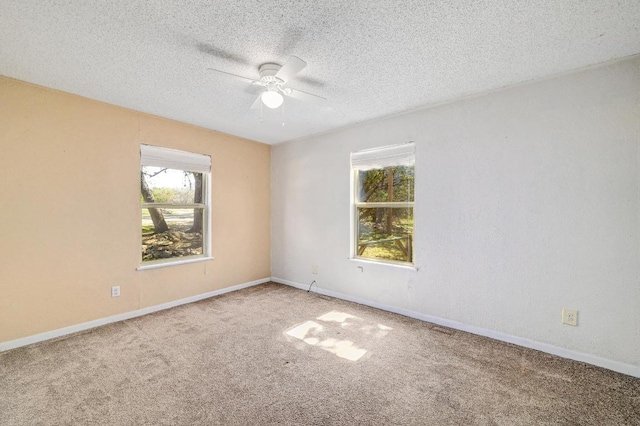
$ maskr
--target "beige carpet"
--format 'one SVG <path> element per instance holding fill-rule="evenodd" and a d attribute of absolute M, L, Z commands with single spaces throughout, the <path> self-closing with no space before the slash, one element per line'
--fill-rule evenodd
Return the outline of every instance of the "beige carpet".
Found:
<path fill-rule="evenodd" d="M 50 341 L 0 354 L 0 425 L 332 425 L 640 425 L 640 379 L 426 323 L 401 316 L 271 283 L 107 326 L 55 341 Z"/>

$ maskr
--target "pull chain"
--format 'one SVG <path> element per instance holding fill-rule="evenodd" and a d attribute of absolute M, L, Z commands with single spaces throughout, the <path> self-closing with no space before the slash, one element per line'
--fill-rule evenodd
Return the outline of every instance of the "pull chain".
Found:
<path fill-rule="evenodd" d="M 283 128 L 285 124 L 284 111 L 285 105 L 283 101 L 282 108 L 282 121 L 281 125 Z"/>
<path fill-rule="evenodd" d="M 260 123 L 264 122 L 263 121 L 263 103 L 264 102 L 260 101 Z"/>

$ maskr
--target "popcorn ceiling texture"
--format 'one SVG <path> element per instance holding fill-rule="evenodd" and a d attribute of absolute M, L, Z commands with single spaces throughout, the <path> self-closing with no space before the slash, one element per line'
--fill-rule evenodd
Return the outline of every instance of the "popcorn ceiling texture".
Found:
<path fill-rule="evenodd" d="M 95 99 L 267 143 L 277 143 L 312 135 L 364 121 L 640 53 L 640 4 L 637 0 L 527 1 L 484 0 L 475 2 L 407 1 L 249 1 L 95 1 L 74 0 L 50 2 L 31 0 L 3 0 L 0 6 L 0 74 Z M 257 79 L 259 65 L 268 62 L 284 63 L 291 54 L 301 57 L 309 64 L 289 85 L 330 99 L 323 107 L 292 100 L 285 101 L 284 118 L 281 110 L 262 112 L 248 109 L 260 92 L 242 82 L 205 70 L 209 67 Z"/>

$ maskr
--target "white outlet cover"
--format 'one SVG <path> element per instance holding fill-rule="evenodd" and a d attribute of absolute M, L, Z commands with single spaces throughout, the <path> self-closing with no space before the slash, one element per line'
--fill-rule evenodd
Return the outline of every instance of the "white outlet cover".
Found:
<path fill-rule="evenodd" d="M 111 296 L 114 297 L 119 297 L 120 295 L 120 286 L 113 286 L 111 289 Z"/>
<path fill-rule="evenodd" d="M 563 308 L 562 313 L 562 323 L 565 324 L 573 326 L 577 326 L 578 311 L 573 309 Z"/>

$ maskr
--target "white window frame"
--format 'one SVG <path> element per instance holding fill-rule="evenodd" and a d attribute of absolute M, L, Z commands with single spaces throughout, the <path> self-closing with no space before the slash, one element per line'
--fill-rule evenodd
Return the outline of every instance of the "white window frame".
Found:
<path fill-rule="evenodd" d="M 165 209 L 169 208 L 184 209 L 202 209 L 203 213 L 202 233 L 203 243 L 203 253 L 198 255 L 183 256 L 179 257 L 146 261 L 142 261 L 142 253 L 139 249 L 140 257 L 138 270 L 149 269 L 208 260 L 212 259 L 211 228 L 211 198 L 210 194 L 211 170 L 211 157 L 207 155 L 144 144 L 140 145 L 140 170 L 144 166 L 160 167 L 179 170 L 202 173 L 202 203 L 151 203 L 141 202 L 140 209 L 140 221 L 142 217 L 142 210 L 150 208 Z M 142 235 L 140 228 L 139 244 L 142 244 Z"/>
<path fill-rule="evenodd" d="M 351 234 L 350 259 L 375 263 L 388 264 L 413 267 L 415 263 L 415 254 L 413 248 L 415 232 L 415 185 L 413 189 L 414 201 L 400 202 L 359 202 L 359 171 L 364 170 L 381 169 L 392 166 L 413 166 L 415 175 L 415 146 L 413 142 L 385 146 L 351 153 Z M 411 250 L 411 261 L 403 261 L 366 257 L 358 254 L 358 243 L 359 221 L 358 208 L 411 208 L 413 212 L 414 223 L 412 229 L 411 238 L 409 242 L 409 250 Z"/>

